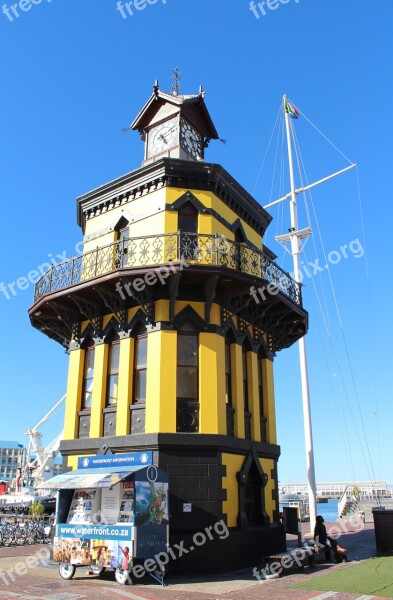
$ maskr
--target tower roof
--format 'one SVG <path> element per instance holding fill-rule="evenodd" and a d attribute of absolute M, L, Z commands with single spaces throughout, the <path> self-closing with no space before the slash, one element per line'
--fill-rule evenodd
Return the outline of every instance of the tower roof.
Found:
<path fill-rule="evenodd" d="M 177 109 L 207 137 L 211 139 L 219 139 L 219 136 L 208 111 L 204 99 L 205 93 L 201 86 L 198 95 L 177 95 L 164 92 L 160 90 L 157 80 L 153 87 L 153 93 L 131 125 L 130 129 L 135 130 L 144 131 L 152 122 L 159 111 L 165 106 L 173 107 L 173 109 Z"/>

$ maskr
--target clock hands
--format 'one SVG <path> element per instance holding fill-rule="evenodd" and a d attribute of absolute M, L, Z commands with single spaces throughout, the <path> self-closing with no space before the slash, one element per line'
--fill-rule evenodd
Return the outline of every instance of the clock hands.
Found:
<path fill-rule="evenodd" d="M 158 137 L 158 139 L 162 139 L 166 144 L 168 143 L 166 139 L 166 137 L 176 129 L 175 125 L 174 127 L 173 127 L 164 133 L 162 131 L 161 133 Z"/>

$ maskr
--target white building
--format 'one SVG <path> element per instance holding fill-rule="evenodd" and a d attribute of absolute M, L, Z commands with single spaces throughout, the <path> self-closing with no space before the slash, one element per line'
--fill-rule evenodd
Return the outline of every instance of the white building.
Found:
<path fill-rule="evenodd" d="M 22 466 L 25 451 L 23 445 L 13 441 L 0 441 L 0 480 L 9 482 L 16 478 L 18 467 Z"/>
<path fill-rule="evenodd" d="M 374 482 L 339 482 L 323 483 L 317 484 L 317 496 L 323 498 L 341 498 L 345 490 L 350 491 L 355 487 L 359 489 L 361 497 L 366 498 L 385 497 L 390 495 L 386 481 L 378 481 Z M 293 483 L 283 484 L 279 483 L 279 494 L 308 494 L 308 488 L 307 484 Z"/>

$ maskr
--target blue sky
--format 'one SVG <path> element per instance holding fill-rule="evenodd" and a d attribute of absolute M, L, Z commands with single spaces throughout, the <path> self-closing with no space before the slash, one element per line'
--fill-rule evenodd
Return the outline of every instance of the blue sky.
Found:
<path fill-rule="evenodd" d="M 283 92 L 353 161 L 357 161 L 367 246 L 368 277 L 365 258 L 351 252 L 330 270 L 340 311 L 350 366 L 326 271 L 313 277 L 321 295 L 324 288 L 341 381 L 311 281 L 305 278 L 304 301 L 310 313 L 310 332 L 307 338 L 317 481 L 369 479 L 363 455 L 368 456 L 363 427 L 367 437 L 375 477 L 393 482 L 391 463 L 392 385 L 392 320 L 389 315 L 392 288 L 389 227 L 392 214 L 392 124 L 391 114 L 393 43 L 391 35 L 392 1 L 366 2 L 362 0 L 292 0 L 255 18 L 246 0 L 160 0 L 124 19 L 116 7 L 116 0 L 43 0 L 18 17 L 0 12 L 0 46 L 3 59 L 0 125 L 2 233 L 0 281 L 8 285 L 58 254 L 72 256 L 82 235 L 76 224 L 75 197 L 141 165 L 143 149 L 138 134 L 122 134 L 149 96 L 154 79 L 159 78 L 161 88 L 170 90 L 172 67 L 180 66 L 183 93 L 195 93 L 201 83 L 207 91 L 206 102 L 221 136 L 228 144 L 211 143 L 206 160 L 222 164 L 248 191 L 253 191 Z M 62 348 L 31 327 L 26 313 L 33 297 L 33 285 L 8 300 L 0 293 L 3 318 L 1 341 L 1 438 L 24 440 L 24 429 L 33 426 L 66 390 L 67 358 Z M 278 434 L 282 450 L 278 475 L 282 482 L 306 481 L 306 476 L 298 352 L 296 346 L 276 357 L 276 387 Z M 364 245 L 356 174 L 352 172 L 314 191 L 313 198 L 327 254 L 357 239 Z M 316 180 L 348 164 L 301 118 L 295 125 L 309 179 Z M 278 262 L 290 271 L 291 263 L 273 237 L 289 228 L 288 205 L 282 213 L 277 208 L 265 242 L 277 252 Z M 270 200 L 274 152 L 269 155 L 254 194 L 263 206 Z M 308 241 L 305 260 L 324 264 L 320 242 L 315 234 L 316 247 Z M 300 208 L 301 226 L 306 226 L 305 212 Z M 46 433 L 55 437 L 57 422 Z"/>

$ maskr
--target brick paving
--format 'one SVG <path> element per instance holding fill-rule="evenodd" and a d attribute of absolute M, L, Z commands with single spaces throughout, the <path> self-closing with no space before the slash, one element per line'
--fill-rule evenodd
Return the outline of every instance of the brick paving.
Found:
<path fill-rule="evenodd" d="M 195 577 L 168 577 L 167 587 L 161 587 L 150 578 L 146 578 L 134 585 L 121 587 L 115 582 L 113 573 L 108 572 L 100 579 L 89 574 L 87 568 L 79 568 L 71 581 L 63 581 L 58 574 L 57 566 L 39 564 L 33 569 L 29 569 L 27 574 L 15 575 L 19 564 L 24 564 L 28 556 L 38 556 L 36 552 L 47 552 L 49 546 L 0 548 L 0 600 L 84 600 L 121 600 L 125 598 L 132 600 L 297 600 L 373 600 L 382 600 L 382 598 L 341 593 L 298 590 L 292 589 L 292 585 L 311 578 L 317 578 L 320 574 L 348 568 L 360 561 L 376 554 L 373 525 L 367 524 L 363 531 L 355 532 L 350 526 L 340 539 L 340 544 L 347 548 L 351 563 L 337 565 L 329 563 L 318 563 L 314 569 L 307 567 L 301 570 L 290 570 L 278 578 L 259 582 L 252 576 L 252 568 L 229 574 Z M 288 549 L 295 548 L 297 543 L 294 537 L 288 536 Z"/>

